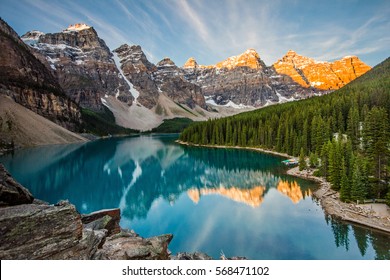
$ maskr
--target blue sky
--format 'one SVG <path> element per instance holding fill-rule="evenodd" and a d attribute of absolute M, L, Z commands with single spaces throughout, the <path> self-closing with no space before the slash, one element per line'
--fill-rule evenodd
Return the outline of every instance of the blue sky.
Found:
<path fill-rule="evenodd" d="M 199 64 L 213 64 L 230 56 L 239 54 L 250 48 L 255 48 L 267 65 L 271 65 L 291 49 L 302 55 L 321 60 L 331 61 L 347 55 L 356 55 L 372 67 L 390 56 L 390 1 L 386 0 L 265 0 L 109 0 L 0 0 L 0 16 L 10 24 L 20 36 L 33 29 L 48 33 L 58 32 L 64 29 L 70 24 L 81 22 L 93 26 L 112 50 L 124 43 L 141 45 L 150 60 L 155 63 L 168 56 L 180 67 L 190 57 L 195 57 Z"/>

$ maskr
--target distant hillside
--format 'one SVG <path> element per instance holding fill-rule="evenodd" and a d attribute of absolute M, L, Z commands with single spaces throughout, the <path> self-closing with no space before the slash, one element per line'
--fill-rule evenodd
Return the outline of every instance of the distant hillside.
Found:
<path fill-rule="evenodd" d="M 3 148 L 7 148 L 12 149 L 16 147 L 55 144 L 63 144 L 75 142 L 83 142 L 88 140 L 62 127 L 39 115 L 17 103 L 9 97 L 0 94 L 0 150 Z"/>
<path fill-rule="evenodd" d="M 187 118 L 174 118 L 172 119 L 167 119 L 159 126 L 153 129 L 152 132 L 159 133 L 179 133 L 181 132 L 193 122 L 191 119 Z"/>
<path fill-rule="evenodd" d="M 355 174 L 363 177 L 367 180 L 363 197 L 381 197 L 389 190 L 390 162 L 390 70 L 390 57 L 365 74 L 341 89 L 327 95 L 290 103 L 272 106 L 226 118 L 199 123 L 195 123 L 184 130 L 180 137 L 182 141 L 198 144 L 237 146 L 250 146 L 261 147 L 302 157 L 311 155 L 312 159 L 320 157 L 322 161 L 321 173 L 329 179 L 337 190 L 341 188 L 343 174 L 346 175 L 349 183 L 343 182 L 351 187 L 355 169 L 361 169 L 364 174 Z M 349 193 L 346 198 L 356 199 Z M 341 134 L 345 137 L 334 137 Z"/>

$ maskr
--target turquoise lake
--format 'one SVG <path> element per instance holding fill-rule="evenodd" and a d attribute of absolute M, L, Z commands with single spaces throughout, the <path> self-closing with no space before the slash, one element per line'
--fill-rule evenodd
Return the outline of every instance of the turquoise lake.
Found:
<path fill-rule="evenodd" d="M 390 237 L 372 230 L 341 222 L 326 216 L 320 205 L 311 195 L 317 186 L 313 183 L 286 175 L 286 169 L 281 162 L 283 158 L 247 150 L 235 149 L 212 149 L 182 146 L 175 143 L 178 135 L 154 135 L 100 140 L 82 144 L 58 145 L 19 150 L 11 154 L 0 157 L 0 161 L 18 181 L 30 190 L 36 198 L 54 203 L 65 198 L 75 205 L 80 213 L 87 213 L 106 208 L 120 208 L 122 216 L 121 227 L 134 230 L 143 237 L 172 233 L 174 237 L 169 247 L 171 253 L 200 251 L 218 259 L 222 251 L 227 256 L 244 256 L 250 259 L 324 259 L 390 259 Z"/>

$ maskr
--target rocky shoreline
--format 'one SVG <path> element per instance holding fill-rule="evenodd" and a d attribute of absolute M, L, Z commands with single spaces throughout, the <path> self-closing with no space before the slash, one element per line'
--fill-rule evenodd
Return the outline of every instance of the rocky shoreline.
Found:
<path fill-rule="evenodd" d="M 331 185 L 324 178 L 313 176 L 313 170 L 309 170 L 299 171 L 299 167 L 295 167 L 288 170 L 286 174 L 314 181 L 319 183 L 319 188 L 313 194 L 320 202 L 322 207 L 326 213 L 342 220 L 372 228 L 390 234 L 390 211 L 389 207 L 385 206 L 387 209 L 387 214 L 380 214 L 369 208 L 353 203 L 344 203 L 339 198 L 339 193 L 331 189 Z"/>
<path fill-rule="evenodd" d="M 390 234 L 390 208 L 384 205 L 383 205 L 387 210 L 387 214 L 379 214 L 375 211 L 369 208 L 351 203 L 345 203 L 340 200 L 338 192 L 331 189 L 331 185 L 323 178 L 314 176 L 312 170 L 299 171 L 299 167 L 295 167 L 288 170 L 287 174 L 309 180 L 319 183 L 319 189 L 312 194 L 320 201 L 321 205 L 325 212 L 327 214 L 345 221 L 375 229 Z M 205 145 L 193 144 L 177 140 L 176 143 L 189 146 L 215 148 L 227 148 L 251 150 L 288 158 L 294 158 L 287 154 L 260 148 L 246 147 L 232 146 L 210 145 Z"/>
<path fill-rule="evenodd" d="M 182 145 L 188 146 L 201 147 L 211 148 L 215 148 L 230 149 L 228 148 L 235 149 L 239 149 L 250 150 L 265 153 L 283 157 L 288 158 L 295 158 L 285 153 L 282 153 L 271 150 L 261 148 L 249 147 L 232 146 L 218 145 L 207 145 L 193 144 L 185 142 L 178 140 L 175 141 L 175 142 Z"/>

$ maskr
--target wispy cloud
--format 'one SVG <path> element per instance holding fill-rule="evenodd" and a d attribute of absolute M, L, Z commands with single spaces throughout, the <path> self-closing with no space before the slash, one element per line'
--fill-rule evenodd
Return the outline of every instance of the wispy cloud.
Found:
<path fill-rule="evenodd" d="M 320 33 L 315 36 L 307 36 L 306 40 L 312 42 L 306 47 L 302 48 L 302 51 L 305 51 L 318 59 L 327 60 L 337 59 L 346 55 L 359 55 L 370 54 L 380 50 L 389 50 L 389 45 L 390 35 L 384 31 L 390 29 L 390 21 L 382 16 L 375 15 L 353 30 L 342 27 L 329 26 Z"/>
<path fill-rule="evenodd" d="M 201 17 L 196 11 L 196 10 L 191 7 L 186 0 L 182 0 L 177 2 L 177 3 L 179 7 L 179 15 L 181 15 L 183 20 L 187 22 L 188 25 L 192 27 L 193 31 L 195 31 L 202 40 L 206 43 L 210 41 L 210 37 L 209 32 L 207 27 L 204 23 L 205 21 Z"/>
<path fill-rule="evenodd" d="M 79 1 L 41 0 L 0 0 L 0 13 L 5 13 L 4 17 L 12 19 L 13 23 L 20 22 L 23 30 L 29 26 L 33 29 L 44 26 L 44 32 L 53 32 L 58 31 L 70 24 L 82 21 L 94 26 L 100 37 L 106 41 L 110 48 L 115 48 L 124 43 L 141 45 L 152 62 L 169 55 L 178 64 L 182 64 L 189 56 L 195 56 L 200 64 L 213 64 L 229 56 L 238 54 L 249 48 L 255 48 L 268 66 L 281 57 L 291 48 L 303 55 L 322 60 L 333 60 L 349 54 L 361 55 L 366 59 L 372 60 L 373 65 L 388 56 L 390 36 L 390 1 L 380 0 L 368 2 L 363 0 L 345 1 L 331 0 L 319 3 L 307 0 L 286 1 L 278 0 L 271 1 L 267 0 L 179 0 L 175 1 L 135 0 L 96 1 L 90 0 Z M 37 26 L 29 25 L 29 22 L 37 23 Z"/>

